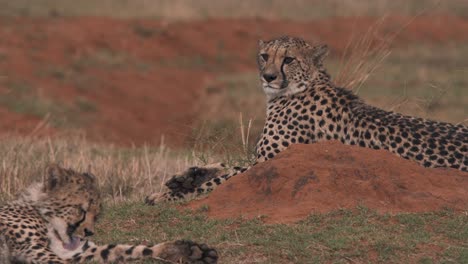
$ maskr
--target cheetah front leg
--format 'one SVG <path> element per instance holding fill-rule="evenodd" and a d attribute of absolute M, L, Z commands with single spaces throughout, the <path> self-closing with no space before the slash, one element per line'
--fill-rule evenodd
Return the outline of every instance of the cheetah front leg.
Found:
<path fill-rule="evenodd" d="M 179 175 L 175 175 L 169 180 L 165 184 L 169 190 L 163 193 L 155 193 L 146 197 L 145 202 L 150 205 L 154 205 L 159 202 L 170 201 L 175 201 L 192 198 L 210 192 L 230 178 L 247 170 L 249 168 L 237 167 L 228 168 L 224 163 L 216 163 L 201 167 L 192 167 Z"/>
<path fill-rule="evenodd" d="M 182 240 L 178 241 L 161 243 L 153 246 L 136 245 L 138 246 L 126 245 L 111 245 L 99 246 L 91 245 L 91 242 L 87 241 L 87 245 L 83 247 L 84 252 L 73 256 L 71 260 L 74 263 L 83 263 L 91 261 L 102 263 L 125 262 L 137 260 L 149 259 L 162 260 L 171 263 L 191 263 L 208 264 L 217 263 L 218 257 L 216 250 L 213 249 L 204 244 L 198 244 L 191 241 Z"/>

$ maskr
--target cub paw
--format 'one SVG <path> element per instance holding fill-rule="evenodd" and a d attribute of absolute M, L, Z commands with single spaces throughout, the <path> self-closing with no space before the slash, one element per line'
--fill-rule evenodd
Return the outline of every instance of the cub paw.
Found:
<path fill-rule="evenodd" d="M 212 264 L 217 263 L 218 259 L 218 254 L 216 250 L 210 247 L 205 244 L 200 244 L 187 240 L 179 240 L 171 244 L 170 243 L 161 256 L 164 259 L 173 262 L 177 263 L 198 264 Z"/>

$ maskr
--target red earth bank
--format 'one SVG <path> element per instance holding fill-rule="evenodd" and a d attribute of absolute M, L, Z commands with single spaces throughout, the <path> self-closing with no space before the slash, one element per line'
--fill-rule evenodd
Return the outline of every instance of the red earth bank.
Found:
<path fill-rule="evenodd" d="M 413 212 L 423 212 L 451 208 L 457 211 L 468 211 L 468 173 L 452 169 L 431 169 L 422 167 L 414 162 L 400 158 L 384 150 L 373 150 L 354 146 L 344 145 L 339 142 L 332 141 L 306 145 L 293 145 L 273 159 L 257 165 L 245 173 L 232 178 L 205 198 L 191 202 L 188 207 L 195 209 L 204 206 L 208 206 L 208 216 L 215 218 L 233 218 L 237 217 L 254 218 L 262 216 L 267 223 L 287 223 L 303 219 L 312 213 L 322 213 L 345 208 L 351 209 L 362 206 L 376 210 L 382 213 Z"/>
<path fill-rule="evenodd" d="M 191 134 L 192 127 L 197 118 L 196 106 L 203 96 L 207 81 L 220 73 L 256 70 L 254 55 L 258 39 L 265 39 L 284 34 L 300 36 L 308 40 L 328 43 L 332 49 L 332 55 L 340 55 L 352 36 L 361 36 L 380 19 L 365 18 L 338 18 L 305 22 L 283 21 L 271 21 L 256 19 L 239 20 L 229 19 L 170 23 L 152 20 L 130 20 L 103 18 L 0 18 L 0 96 L 11 94 L 14 85 L 19 83 L 31 88 L 30 95 L 72 105 L 78 100 L 85 101 L 94 106 L 94 111 L 74 112 L 84 121 L 77 125 L 71 120 L 70 125 L 84 130 L 93 139 L 124 144 L 158 143 L 164 134 L 168 143 L 175 145 L 183 143 Z M 468 41 L 468 20 L 462 18 L 442 15 L 429 15 L 412 18 L 390 16 L 378 27 L 383 34 L 399 32 L 393 43 L 395 47 L 404 47 L 409 44 L 422 43 L 448 44 Z M 13 132 L 27 134 L 41 121 L 42 116 L 0 106 L 0 119 L 15 121 L 2 123 L 0 133 Z M 49 119 L 58 118 L 53 112 Z"/>

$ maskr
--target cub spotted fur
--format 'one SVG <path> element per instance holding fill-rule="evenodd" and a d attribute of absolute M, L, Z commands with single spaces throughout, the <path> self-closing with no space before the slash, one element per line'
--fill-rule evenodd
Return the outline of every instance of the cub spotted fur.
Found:
<path fill-rule="evenodd" d="M 0 248 L 3 260 L 18 263 L 81 263 L 90 261 L 102 263 L 115 262 L 125 262 L 133 260 L 152 259 L 157 259 L 180 263 L 216 263 L 218 257 L 215 250 L 203 244 L 199 244 L 189 241 L 164 242 L 153 246 L 116 244 L 106 245 L 96 245 L 86 237 L 93 235 L 95 222 L 101 207 L 99 192 L 95 183 L 95 177 L 89 173 L 79 173 L 69 169 L 65 169 L 53 164 L 46 169 L 46 182 L 34 184 L 23 192 L 17 200 L 8 203 L 0 208 Z"/>

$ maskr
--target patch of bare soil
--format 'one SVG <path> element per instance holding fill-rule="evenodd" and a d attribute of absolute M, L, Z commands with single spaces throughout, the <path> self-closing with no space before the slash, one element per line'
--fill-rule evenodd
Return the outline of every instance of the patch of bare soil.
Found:
<path fill-rule="evenodd" d="M 26 93 L 31 96 L 81 108 L 68 114 L 66 125 L 52 129 L 81 128 L 93 139 L 124 144 L 158 143 L 164 134 L 167 142 L 177 145 L 183 143 L 191 134 L 192 127 L 197 118 L 198 101 L 203 99 L 203 92 L 208 81 L 220 73 L 255 70 L 255 52 L 258 39 L 267 39 L 285 34 L 299 36 L 311 41 L 323 41 L 331 46 L 333 55 L 338 56 L 342 53 L 351 37 L 363 35 L 379 19 L 362 17 L 358 18 L 339 18 L 306 22 L 283 21 L 222 19 L 171 23 L 153 20 L 129 20 L 105 18 L 0 18 L 0 94 Z M 462 18 L 443 15 L 430 15 L 413 18 L 390 16 L 380 27 L 383 33 L 399 32 L 393 46 L 404 46 L 413 43 L 443 43 L 466 42 L 468 38 L 468 21 Z M 0 133 L 11 132 L 27 133 L 40 122 L 46 109 L 38 109 L 39 113 L 16 111 L 14 107 L 3 107 L 1 117 L 16 120 L 0 125 Z M 64 113 L 53 113 L 49 114 L 51 120 Z M 20 86 L 22 91 L 15 91 Z"/>
<path fill-rule="evenodd" d="M 468 211 L 468 173 L 452 169 L 439 168 L 435 169 L 424 168 L 414 162 L 400 158 L 384 150 L 373 150 L 354 146 L 344 145 L 339 142 L 332 141 L 306 145 L 293 145 L 273 159 L 257 165 L 245 173 L 232 178 L 205 198 L 191 202 L 188 206 L 194 209 L 208 205 L 208 216 L 215 218 L 227 218 L 238 217 L 253 218 L 264 216 L 267 223 L 284 223 L 297 221 L 306 217 L 312 213 L 322 213 L 344 208 L 367 207 L 382 213 L 413 212 L 422 212 L 438 210 L 444 208 L 451 208 L 457 211 Z"/>

